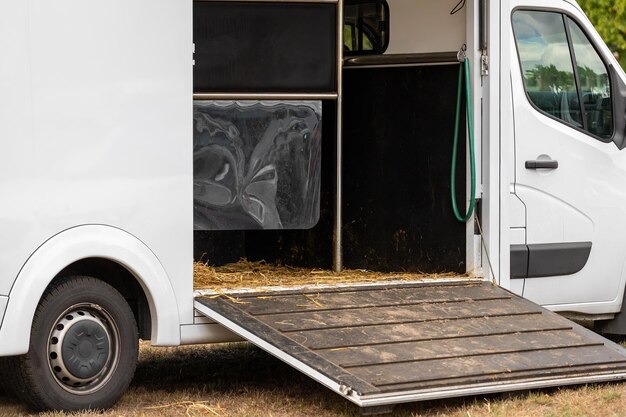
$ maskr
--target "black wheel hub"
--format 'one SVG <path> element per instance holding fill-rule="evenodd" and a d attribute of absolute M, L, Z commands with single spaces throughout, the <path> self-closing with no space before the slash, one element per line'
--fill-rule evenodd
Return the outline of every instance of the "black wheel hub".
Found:
<path fill-rule="evenodd" d="M 106 331 L 100 323 L 93 321 L 82 320 L 75 323 L 68 329 L 62 344 L 61 352 L 67 371 L 77 378 L 84 379 L 89 379 L 94 377 L 99 374 L 107 363 L 109 356 L 109 350 L 110 343 L 108 335 Z"/>
<path fill-rule="evenodd" d="M 108 313 L 97 306 L 86 304 L 78 304 L 65 311 L 56 321 L 49 337 L 48 353 L 50 370 L 58 383 L 67 391 L 78 394 L 86 394 L 98 389 L 109 378 L 117 360 L 119 334 Z"/>

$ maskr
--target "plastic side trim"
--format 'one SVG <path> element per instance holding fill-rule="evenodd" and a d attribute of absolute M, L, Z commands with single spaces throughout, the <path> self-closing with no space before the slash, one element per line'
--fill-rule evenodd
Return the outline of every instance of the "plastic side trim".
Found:
<path fill-rule="evenodd" d="M 583 269 L 589 258 L 592 247 L 592 242 L 569 242 L 565 243 L 536 244 L 520 245 L 511 245 L 511 278 L 534 278 L 569 275 L 574 274 Z"/>

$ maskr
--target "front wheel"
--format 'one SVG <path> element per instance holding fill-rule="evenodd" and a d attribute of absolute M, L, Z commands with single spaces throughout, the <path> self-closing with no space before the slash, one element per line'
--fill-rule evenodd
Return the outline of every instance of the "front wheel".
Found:
<path fill-rule="evenodd" d="M 46 291 L 38 307 L 33 321 L 29 351 L 26 355 L 8 359 L 5 364 L 5 371 L 9 388 L 36 410 L 63 410 L 106 409 L 114 405 L 124 393 L 131 381 L 136 367 L 138 354 L 138 332 L 134 316 L 127 302 L 118 291 L 106 283 L 91 277 L 74 276 L 65 278 L 54 284 Z"/>

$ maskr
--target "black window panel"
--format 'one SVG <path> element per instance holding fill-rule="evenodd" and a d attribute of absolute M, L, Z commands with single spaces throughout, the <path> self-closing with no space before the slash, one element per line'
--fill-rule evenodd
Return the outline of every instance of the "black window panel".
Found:
<path fill-rule="evenodd" d="M 195 46 L 194 91 L 199 93 L 222 92 L 336 92 L 337 47 L 336 42 L 336 18 L 337 8 L 334 4 L 208 2 L 196 1 L 194 5 L 194 40 Z"/>

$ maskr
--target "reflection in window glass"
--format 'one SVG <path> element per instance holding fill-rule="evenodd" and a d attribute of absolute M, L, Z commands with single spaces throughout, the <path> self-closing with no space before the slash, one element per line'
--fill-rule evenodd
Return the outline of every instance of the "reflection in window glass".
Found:
<path fill-rule="evenodd" d="M 254 101 L 194 101 L 193 167 L 194 171 L 194 230 L 307 229 L 313 227 L 319 219 L 321 168 L 321 142 L 322 108 L 320 101 L 290 101 L 276 102 Z"/>
<path fill-rule="evenodd" d="M 374 52 L 375 48 L 374 46 L 374 42 L 368 33 L 364 31 L 360 31 L 356 25 L 352 24 L 344 24 L 344 45 L 346 49 L 346 52 L 352 52 L 356 51 L 361 52 Z M 358 45 L 360 41 L 361 45 Z"/>
<path fill-rule="evenodd" d="M 354 33 L 355 26 L 351 24 L 344 24 L 344 46 L 346 50 L 351 51 L 355 50 L 356 48 L 356 41 L 357 39 Z"/>
<path fill-rule="evenodd" d="M 344 7 L 344 47 L 346 55 L 353 55 L 367 53 L 383 53 L 387 47 L 388 43 L 388 26 L 389 26 L 387 9 L 384 0 L 359 0 L 355 1 L 347 1 Z"/>
<path fill-rule="evenodd" d="M 531 101 L 540 109 L 549 114 L 577 127 L 583 127 L 581 113 L 572 63 L 563 16 L 557 13 L 529 11 L 516 11 L 513 16 L 513 26 L 522 68 L 525 88 Z"/>
<path fill-rule="evenodd" d="M 610 85 L 607 68 L 595 49 L 578 25 L 568 18 L 568 22 L 574 51 L 583 103 L 587 130 L 591 133 L 604 138 L 611 138 L 613 131 L 612 109 Z"/>

